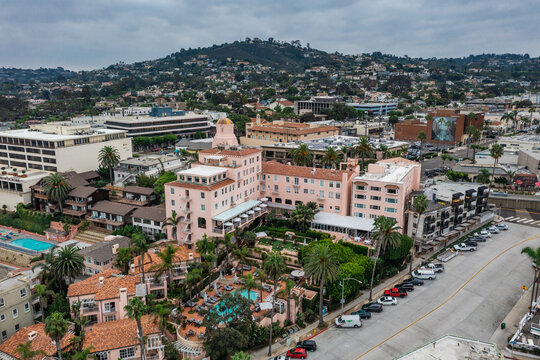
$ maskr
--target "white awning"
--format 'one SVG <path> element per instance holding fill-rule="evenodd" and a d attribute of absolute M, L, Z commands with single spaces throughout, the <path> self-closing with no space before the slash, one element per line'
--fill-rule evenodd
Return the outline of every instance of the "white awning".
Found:
<path fill-rule="evenodd" d="M 254 210 L 257 211 L 261 211 L 261 208 L 259 207 L 255 207 Z"/>
<path fill-rule="evenodd" d="M 261 206 L 259 207 L 267 207 L 268 205 L 263 203 L 259 205 Z"/>
<path fill-rule="evenodd" d="M 247 214 L 252 215 L 254 214 L 254 211 L 253 210 L 249 210 L 247 213 Z"/>
<path fill-rule="evenodd" d="M 225 222 L 237 217 L 249 210 L 253 209 L 255 207 L 260 205 L 262 201 L 253 200 L 249 200 L 240 204 L 213 217 L 213 220 L 220 222 Z"/>
<path fill-rule="evenodd" d="M 265 197 L 260 200 L 264 202 L 269 200 L 268 199 L 268 198 Z"/>
<path fill-rule="evenodd" d="M 227 222 L 223 225 L 227 226 L 231 226 L 234 224 L 230 222 Z"/>
<path fill-rule="evenodd" d="M 259 306 L 261 310 L 268 310 L 272 309 L 272 303 L 270 302 L 263 302 L 259 303 Z"/>
<path fill-rule="evenodd" d="M 235 218 L 234 217 L 233 222 L 239 222 L 242 220 L 239 218 Z"/>
<path fill-rule="evenodd" d="M 243 215 L 242 213 L 241 218 L 248 218 L 248 215 L 244 214 Z"/>
<path fill-rule="evenodd" d="M 358 230 L 368 232 L 372 232 L 374 225 L 373 226 L 374 220 L 352 216 L 343 216 L 336 214 L 324 212 L 319 212 L 314 215 L 314 218 L 312 222 L 312 227 L 314 224 L 335 227 L 340 227 L 353 230 Z"/>

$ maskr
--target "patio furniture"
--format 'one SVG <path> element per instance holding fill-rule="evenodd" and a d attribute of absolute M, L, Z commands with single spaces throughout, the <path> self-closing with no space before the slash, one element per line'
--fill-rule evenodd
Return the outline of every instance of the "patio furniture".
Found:
<path fill-rule="evenodd" d="M 239 279 L 238 282 L 240 284 L 245 285 L 245 283 L 244 279 Z"/>
<path fill-rule="evenodd" d="M 272 292 L 272 287 L 270 285 L 266 284 L 262 287 L 268 292 Z"/>
<path fill-rule="evenodd" d="M 219 297 L 222 297 L 222 292 L 221 291 L 217 291 L 216 295 Z"/>
<path fill-rule="evenodd" d="M 224 288 L 226 291 L 230 291 L 234 289 L 231 285 L 227 284 Z"/>
<path fill-rule="evenodd" d="M 201 326 L 202 326 L 203 322 L 202 320 L 196 320 L 195 323 L 196 325 Z"/>
<path fill-rule="evenodd" d="M 194 318 L 190 318 L 186 321 L 190 324 L 192 324 L 196 321 L 195 320 Z"/>
<path fill-rule="evenodd" d="M 223 286 L 222 285 L 221 286 L 218 282 L 215 286 L 215 289 L 219 289 Z"/>
<path fill-rule="evenodd" d="M 254 278 L 255 277 L 259 276 L 259 273 L 256 269 L 253 273 Z"/>
<path fill-rule="evenodd" d="M 243 265 L 242 268 L 244 271 L 249 271 L 253 268 L 249 265 Z"/>

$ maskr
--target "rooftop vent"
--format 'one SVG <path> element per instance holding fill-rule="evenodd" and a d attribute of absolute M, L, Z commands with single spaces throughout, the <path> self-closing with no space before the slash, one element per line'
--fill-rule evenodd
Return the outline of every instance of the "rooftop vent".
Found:
<path fill-rule="evenodd" d="M 189 260 L 193 260 L 194 256 L 193 257 L 193 253 L 189 253 L 188 256 Z"/>
<path fill-rule="evenodd" d="M 28 334 L 28 341 L 30 341 L 34 340 L 37 336 L 37 332 L 35 331 L 30 331 Z"/>
<path fill-rule="evenodd" d="M 104 284 L 104 278 L 105 277 L 101 276 L 99 278 L 99 284 L 102 285 Z"/>

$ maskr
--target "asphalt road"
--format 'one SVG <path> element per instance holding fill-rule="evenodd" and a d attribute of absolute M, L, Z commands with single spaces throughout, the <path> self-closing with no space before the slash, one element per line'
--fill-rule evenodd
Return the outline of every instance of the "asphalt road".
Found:
<path fill-rule="evenodd" d="M 486 243 L 481 243 L 477 252 L 463 254 L 456 257 L 445 264 L 445 270 L 435 281 L 426 281 L 424 286 L 417 287 L 407 298 L 398 300 L 397 306 L 387 306 L 381 314 L 374 314 L 370 320 L 363 320 L 363 327 L 359 329 L 338 329 L 333 326 L 313 339 L 318 343 L 318 351 L 308 354 L 308 359 L 338 359 L 342 360 L 373 359 L 391 359 L 408 352 L 441 336 L 451 334 L 488 341 L 501 322 L 522 295 L 521 285 L 530 285 L 532 278 L 531 264 L 525 256 L 519 253 L 524 246 L 540 247 L 540 230 L 530 226 L 508 223 L 510 229 L 494 236 Z"/>
<path fill-rule="evenodd" d="M 500 210 L 500 215 L 505 219 L 507 223 L 514 223 L 522 225 L 536 227 L 540 228 L 540 214 L 537 210 L 529 209 L 514 209 L 504 208 Z"/>

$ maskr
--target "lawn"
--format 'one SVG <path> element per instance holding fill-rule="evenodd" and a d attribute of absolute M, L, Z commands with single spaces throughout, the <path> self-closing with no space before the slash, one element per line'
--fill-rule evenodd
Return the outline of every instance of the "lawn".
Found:
<path fill-rule="evenodd" d="M 260 240 L 259 238 L 259 243 L 263 245 L 271 245 L 273 248 L 273 250 L 280 250 L 285 249 L 293 251 L 298 251 L 303 245 L 303 243 L 298 243 L 296 244 L 290 241 L 285 240 L 281 239 L 261 238 Z"/>

